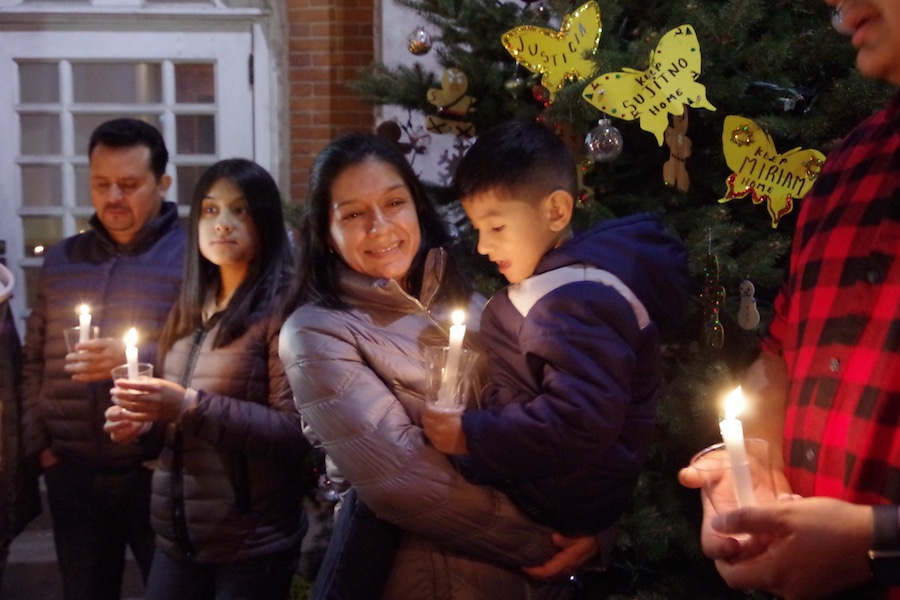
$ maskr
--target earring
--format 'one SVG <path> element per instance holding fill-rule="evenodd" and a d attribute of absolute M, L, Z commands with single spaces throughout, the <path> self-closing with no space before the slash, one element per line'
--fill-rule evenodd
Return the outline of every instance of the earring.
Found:
<path fill-rule="evenodd" d="M 839 5 L 833 10 L 831 21 L 833 27 L 840 35 L 850 35 L 854 32 L 844 21 L 844 15 L 841 4 Z"/>

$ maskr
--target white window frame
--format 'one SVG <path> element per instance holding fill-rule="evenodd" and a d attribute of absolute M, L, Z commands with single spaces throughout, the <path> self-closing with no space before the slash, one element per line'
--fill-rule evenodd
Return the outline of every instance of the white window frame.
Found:
<path fill-rule="evenodd" d="M 0 48 L 0 92 L 0 187 L 0 238 L 6 241 L 5 259 L 17 280 L 17 290 L 12 301 L 14 313 L 21 319 L 26 315 L 23 266 L 35 266 L 40 260 L 23 257 L 23 237 L 18 203 L 22 195 L 16 160 L 19 144 L 18 120 L 15 106 L 18 81 L 9 57 L 42 57 L 72 60 L 164 60 L 164 77 L 171 76 L 171 61 L 190 61 L 214 60 L 231 65 L 229 70 L 217 68 L 216 81 L 218 108 L 216 158 L 241 156 L 253 159 L 269 170 L 279 182 L 285 177 L 280 168 L 287 160 L 284 128 L 278 128 L 278 112 L 286 109 L 278 94 L 285 77 L 279 77 L 277 60 L 272 55 L 273 44 L 280 43 L 279 31 L 273 34 L 272 15 L 262 8 L 226 8 L 217 0 L 214 5 L 158 4 L 135 7 L 130 0 L 92 0 L 90 6 L 50 3 L 37 4 L 18 0 L 0 0 L 0 36 L 6 49 Z M 233 95 L 246 87 L 250 98 L 241 108 L 228 107 Z M 177 160 L 172 134 L 163 127 L 173 160 Z M 133 43 L 137 36 L 147 36 L 155 44 L 149 53 L 147 43 Z M 235 44 L 234 39 L 246 37 L 246 43 Z M 207 52 L 199 51 L 204 45 L 211 49 Z"/>

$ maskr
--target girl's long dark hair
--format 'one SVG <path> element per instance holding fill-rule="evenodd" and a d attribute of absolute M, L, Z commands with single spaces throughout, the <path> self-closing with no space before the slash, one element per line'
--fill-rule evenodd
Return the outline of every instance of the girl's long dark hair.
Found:
<path fill-rule="evenodd" d="M 216 181 L 226 179 L 237 187 L 248 204 L 249 214 L 257 230 L 261 253 L 250 264 L 246 277 L 235 291 L 225 310 L 218 316 L 219 330 L 213 345 L 219 347 L 227 345 L 245 333 L 256 315 L 278 310 L 280 294 L 285 286 L 293 260 L 284 220 L 282 197 L 274 180 L 264 168 L 251 160 L 235 158 L 216 162 L 202 174 L 195 187 L 188 224 L 182 287 L 178 300 L 170 313 L 159 342 L 160 364 L 165 354 L 177 340 L 187 336 L 203 326 L 202 308 L 210 291 L 216 293 L 220 284 L 219 268 L 200 254 L 198 229 L 203 199 Z"/>
<path fill-rule="evenodd" d="M 347 305 L 340 296 L 338 273 L 342 260 L 339 255 L 331 251 L 329 243 L 329 223 L 332 187 L 336 179 L 348 168 L 366 161 L 382 162 L 397 172 L 410 192 L 415 205 L 421 234 L 421 245 L 412 262 L 407 278 L 410 293 L 418 297 L 421 290 L 425 258 L 430 249 L 449 246 L 451 240 L 445 225 L 427 195 L 423 186 L 403 154 L 393 143 L 377 135 L 365 133 L 352 133 L 337 138 L 318 154 L 310 173 L 310 196 L 298 229 L 297 272 L 285 300 L 285 317 L 301 305 L 309 302 L 332 308 L 345 309 Z M 451 257 L 439 294 L 440 298 L 467 300 L 471 293 L 471 286 L 459 270 L 456 262 Z"/>

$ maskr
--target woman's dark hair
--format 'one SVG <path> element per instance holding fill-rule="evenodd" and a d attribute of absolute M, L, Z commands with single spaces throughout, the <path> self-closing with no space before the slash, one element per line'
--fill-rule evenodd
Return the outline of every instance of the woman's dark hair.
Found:
<path fill-rule="evenodd" d="M 421 290 L 425 258 L 429 250 L 449 245 L 451 241 L 445 225 L 427 195 L 424 187 L 401 151 L 390 141 L 374 134 L 362 133 L 350 133 L 335 139 L 318 154 L 310 172 L 310 193 L 298 231 L 297 273 L 285 300 L 285 316 L 301 305 L 310 302 L 332 308 L 344 309 L 347 305 L 340 296 L 338 274 L 342 260 L 339 255 L 331 251 L 329 240 L 330 211 L 332 202 L 331 191 L 335 180 L 348 168 L 367 161 L 375 161 L 383 163 L 396 171 L 408 189 L 414 201 L 420 229 L 421 245 L 412 262 L 407 278 L 410 293 L 417 297 Z M 440 298 L 467 299 L 472 290 L 451 256 L 440 290 Z"/>
<path fill-rule="evenodd" d="M 211 166 L 203 173 L 195 186 L 188 223 L 182 289 L 160 339 L 159 349 L 161 358 L 175 341 L 184 337 L 203 326 L 202 308 L 210 291 L 216 292 L 220 284 L 219 268 L 200 254 L 198 229 L 203 200 L 214 183 L 222 179 L 228 180 L 238 188 L 248 205 L 249 214 L 258 233 L 260 253 L 251 263 L 245 278 L 235 291 L 227 307 L 219 317 L 219 329 L 213 347 L 220 347 L 228 344 L 246 332 L 254 314 L 278 309 L 279 292 L 283 291 L 292 261 L 292 256 L 284 220 L 282 198 L 276 183 L 268 172 L 254 161 L 237 158 L 223 160 Z"/>

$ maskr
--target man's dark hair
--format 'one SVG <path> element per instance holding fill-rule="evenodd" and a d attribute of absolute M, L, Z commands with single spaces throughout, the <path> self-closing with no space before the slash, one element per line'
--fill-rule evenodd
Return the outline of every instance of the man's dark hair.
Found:
<path fill-rule="evenodd" d="M 89 142 L 88 153 L 89 159 L 96 146 L 100 144 L 114 148 L 123 148 L 135 146 L 147 146 L 150 151 L 150 166 L 157 180 L 161 179 L 165 173 L 168 160 L 168 152 L 162 135 L 156 128 L 144 121 L 133 118 L 119 118 L 104 122 L 93 131 Z"/>
<path fill-rule="evenodd" d="M 521 200 L 539 200 L 555 190 L 564 190 L 576 198 L 578 189 L 576 166 L 569 150 L 561 138 L 548 127 L 540 123 L 523 119 L 513 119 L 495 126 L 479 135 L 476 141 L 461 160 L 453 180 L 453 189 L 461 199 L 490 190 L 502 190 L 512 194 Z"/>

